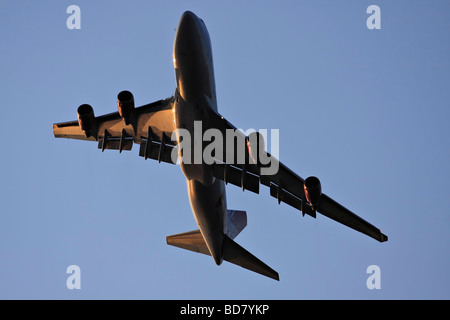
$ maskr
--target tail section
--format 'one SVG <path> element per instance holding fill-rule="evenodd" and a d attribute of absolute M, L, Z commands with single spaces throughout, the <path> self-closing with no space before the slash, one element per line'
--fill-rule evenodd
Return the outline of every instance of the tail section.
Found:
<path fill-rule="evenodd" d="M 244 211 L 236 211 L 232 215 L 230 212 L 230 220 L 234 220 L 232 229 L 228 230 L 228 223 L 227 226 L 226 234 L 223 235 L 223 258 L 224 260 L 252 271 L 279 281 L 279 277 L 278 273 L 238 244 L 230 238 L 235 236 L 246 226 L 246 215 Z M 196 230 L 166 237 L 167 244 L 191 251 L 211 255 L 201 233 L 199 230 Z"/>
<path fill-rule="evenodd" d="M 223 259 L 229 262 L 240 266 L 247 269 L 271 278 L 275 280 L 279 281 L 279 277 L 278 273 L 245 249 L 235 242 L 230 238 L 226 235 L 224 235 L 223 248 Z"/>

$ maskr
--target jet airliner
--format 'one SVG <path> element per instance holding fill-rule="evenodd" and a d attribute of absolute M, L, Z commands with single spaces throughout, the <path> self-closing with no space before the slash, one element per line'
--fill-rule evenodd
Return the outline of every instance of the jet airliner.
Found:
<path fill-rule="evenodd" d="M 247 225 L 246 211 L 227 209 L 226 184 L 232 184 L 259 194 L 260 185 L 267 186 L 271 196 L 297 209 L 301 212 L 315 218 L 317 212 L 381 242 L 387 241 L 388 237 L 377 228 L 332 199 L 321 191 L 320 180 L 316 177 L 302 178 L 265 150 L 263 136 L 257 133 L 246 136 L 218 113 L 210 37 L 204 22 L 193 13 L 187 10 L 181 17 L 176 30 L 173 52 L 176 86 L 173 96 L 135 108 L 132 92 L 121 91 L 117 97 L 118 112 L 96 116 L 91 105 L 83 104 L 77 109 L 77 120 L 52 124 L 55 138 L 65 138 L 96 141 L 99 149 L 130 150 L 134 144 L 139 145 L 139 156 L 173 164 L 179 163 L 186 178 L 190 205 L 199 229 L 166 237 L 168 245 L 210 255 L 218 266 L 224 260 L 279 281 L 278 273 L 233 240 Z M 205 149 L 205 142 L 201 138 L 208 129 L 214 129 L 226 136 L 226 131 L 233 130 L 234 144 L 223 143 L 224 149 L 215 153 L 215 162 L 197 161 L 188 147 Z M 263 156 L 276 164 L 277 171 L 263 174 L 268 165 L 259 159 Z M 201 125 L 201 135 L 194 132 L 199 121 Z M 244 161 L 237 161 L 237 155 L 242 152 Z M 191 139 L 187 139 L 183 132 L 190 133 Z"/>

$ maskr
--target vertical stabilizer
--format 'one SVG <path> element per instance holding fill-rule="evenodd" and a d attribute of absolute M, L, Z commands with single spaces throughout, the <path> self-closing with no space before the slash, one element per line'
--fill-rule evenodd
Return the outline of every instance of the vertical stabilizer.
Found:
<path fill-rule="evenodd" d="M 247 218 L 246 211 L 234 210 L 227 210 L 226 214 L 225 227 L 225 232 L 228 237 L 232 239 L 235 239 L 238 234 L 246 227 L 247 223 Z"/>

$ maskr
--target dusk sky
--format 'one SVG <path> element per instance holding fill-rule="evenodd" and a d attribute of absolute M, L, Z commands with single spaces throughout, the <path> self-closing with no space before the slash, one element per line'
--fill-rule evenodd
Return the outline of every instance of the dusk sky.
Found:
<path fill-rule="evenodd" d="M 446 1 L 136 1 L 0 1 L 0 96 L 2 100 L 1 134 L 3 142 L 0 161 L 2 210 L 0 216 L 0 299 L 450 299 L 450 283 L 450 161 L 450 2 Z M 52 123 L 75 120 L 78 106 L 88 102 L 99 115 L 117 111 L 116 98 L 121 90 L 131 90 L 137 106 L 172 96 L 176 85 L 172 59 L 173 41 L 180 16 L 188 9 L 204 20 L 211 36 L 219 112 L 238 128 L 278 129 L 280 140 L 279 160 L 303 178 L 314 176 L 320 177 L 323 192 L 374 225 L 390 238 L 384 244 L 318 214 L 316 220 L 271 197 L 268 188 L 262 186 L 259 195 L 227 185 L 228 209 L 247 210 L 248 224 L 235 241 L 278 272 L 280 283 L 227 262 L 218 267 L 210 257 L 166 245 L 166 236 L 197 229 L 188 199 L 186 182 L 180 167 L 141 158 L 136 144 L 131 151 L 98 150 L 97 143 L 53 138 Z M 67 267 L 79 266 L 81 289 L 67 288 Z M 69 5 L 80 7 L 80 29 L 68 29 Z M 366 285 L 372 265 L 378 267 L 381 287 L 371 289 Z M 370 5 L 378 5 L 380 29 L 369 29 L 372 14 L 365 12 Z"/>

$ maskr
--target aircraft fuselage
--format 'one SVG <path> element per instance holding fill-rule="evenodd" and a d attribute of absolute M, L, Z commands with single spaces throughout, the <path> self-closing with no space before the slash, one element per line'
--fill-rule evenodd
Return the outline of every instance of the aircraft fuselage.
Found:
<path fill-rule="evenodd" d="M 177 84 L 174 107 L 174 119 L 176 128 L 189 130 L 191 138 L 191 150 L 195 150 L 199 146 L 203 146 L 202 133 L 209 128 L 207 108 L 217 111 L 217 104 L 210 37 L 203 21 L 190 11 L 183 14 L 178 25 L 175 38 L 173 56 Z M 211 166 L 201 163 L 195 163 L 191 152 L 192 159 L 183 162 L 183 154 L 180 154 L 180 165 L 186 178 L 190 203 L 196 221 L 201 233 L 216 264 L 220 265 L 223 258 L 222 250 L 224 230 L 224 218 L 227 209 L 225 187 L 224 181 L 214 178 Z M 194 121 L 202 121 L 202 132 L 194 132 Z"/>

